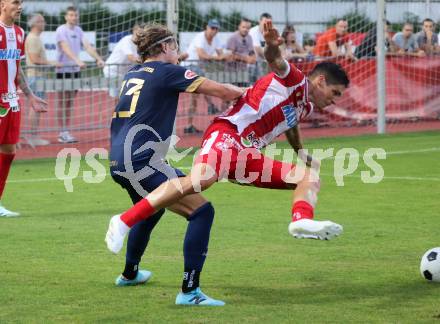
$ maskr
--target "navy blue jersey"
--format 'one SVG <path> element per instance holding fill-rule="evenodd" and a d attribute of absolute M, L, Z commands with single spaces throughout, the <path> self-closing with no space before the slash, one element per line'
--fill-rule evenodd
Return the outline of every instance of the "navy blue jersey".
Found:
<path fill-rule="evenodd" d="M 164 158 L 168 149 L 169 142 L 167 141 L 171 136 L 175 119 L 179 96 L 180 92 L 194 92 L 204 79 L 193 72 L 177 65 L 156 61 L 150 61 L 133 67 L 125 76 L 121 88 L 119 101 L 115 109 L 111 125 L 111 141 L 110 164 L 112 169 L 124 170 L 124 153 L 126 160 L 131 158 L 131 162 L 135 169 L 141 168 L 150 160 L 152 156 Z M 124 144 L 127 139 L 127 143 L 124 151 Z"/>

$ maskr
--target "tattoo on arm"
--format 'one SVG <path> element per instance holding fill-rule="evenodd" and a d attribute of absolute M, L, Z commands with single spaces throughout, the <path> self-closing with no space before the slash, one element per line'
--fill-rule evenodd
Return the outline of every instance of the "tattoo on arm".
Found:
<path fill-rule="evenodd" d="M 281 76 L 285 75 L 288 69 L 288 65 L 286 61 L 284 59 L 281 54 L 281 52 L 278 46 L 266 45 L 264 49 L 264 55 L 271 68 L 276 74 Z"/>
<path fill-rule="evenodd" d="M 29 87 L 27 82 L 26 77 L 21 66 L 19 68 L 19 86 L 23 92 L 27 97 L 33 94 L 32 90 Z"/>

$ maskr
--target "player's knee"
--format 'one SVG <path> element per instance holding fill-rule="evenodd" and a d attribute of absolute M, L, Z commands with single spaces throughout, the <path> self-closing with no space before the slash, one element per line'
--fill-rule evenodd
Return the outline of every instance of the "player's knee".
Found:
<path fill-rule="evenodd" d="M 194 192 L 195 193 L 203 191 L 209 188 L 213 184 L 217 181 L 217 175 L 215 171 L 212 167 L 207 164 L 203 163 L 197 163 L 193 168 L 190 175 L 191 179 L 191 185 Z"/>
<path fill-rule="evenodd" d="M 198 208 L 192 212 L 188 219 L 186 220 L 191 221 L 201 216 L 206 218 L 210 220 L 212 222 L 213 219 L 215 214 L 215 210 L 212 204 L 208 201 Z"/>
<path fill-rule="evenodd" d="M 14 144 L 4 144 L 0 145 L 0 153 L 9 154 L 15 154 L 16 152 L 16 145 Z"/>

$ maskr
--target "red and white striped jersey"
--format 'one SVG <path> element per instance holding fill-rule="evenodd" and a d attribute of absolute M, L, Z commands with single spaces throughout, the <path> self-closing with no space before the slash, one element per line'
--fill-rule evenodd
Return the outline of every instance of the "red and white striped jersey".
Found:
<path fill-rule="evenodd" d="M 7 108 L 18 106 L 17 81 L 18 70 L 20 62 L 20 60 L 24 58 L 25 50 L 24 46 L 25 36 L 23 29 L 16 25 L 7 26 L 0 22 L 0 107 Z"/>
<path fill-rule="evenodd" d="M 241 137 L 249 140 L 251 145 L 257 148 L 261 148 L 267 145 L 282 133 L 295 126 L 313 111 L 313 106 L 308 97 L 308 81 L 304 74 L 292 64 L 289 64 L 289 70 L 286 77 L 282 78 L 274 73 L 270 73 L 257 81 L 239 100 L 217 119 L 226 120 L 235 125 Z"/>

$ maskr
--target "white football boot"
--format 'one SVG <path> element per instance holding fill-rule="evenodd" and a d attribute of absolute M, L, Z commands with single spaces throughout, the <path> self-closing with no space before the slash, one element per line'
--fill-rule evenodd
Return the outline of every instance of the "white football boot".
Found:
<path fill-rule="evenodd" d="M 305 238 L 312 239 L 329 240 L 343 233 L 343 227 L 336 223 L 329 221 L 319 221 L 308 219 L 302 219 L 290 223 L 288 229 L 289 233 L 296 238 Z"/>
<path fill-rule="evenodd" d="M 0 217 L 16 217 L 20 215 L 19 213 L 8 210 L 5 208 L 0 204 Z"/>
<path fill-rule="evenodd" d="M 120 218 L 120 215 L 116 215 L 111 218 L 105 240 L 107 247 L 111 252 L 115 254 L 119 253 L 123 246 L 125 236 L 126 236 L 130 229 Z"/>

